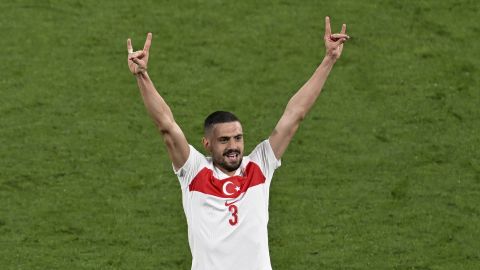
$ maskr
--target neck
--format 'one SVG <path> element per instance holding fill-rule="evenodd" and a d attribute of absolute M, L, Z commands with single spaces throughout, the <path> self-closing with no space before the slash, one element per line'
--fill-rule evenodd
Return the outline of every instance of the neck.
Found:
<path fill-rule="evenodd" d="M 234 176 L 237 170 L 229 171 L 223 168 L 222 167 L 215 164 L 214 165 L 215 167 L 224 173 L 229 176 Z"/>

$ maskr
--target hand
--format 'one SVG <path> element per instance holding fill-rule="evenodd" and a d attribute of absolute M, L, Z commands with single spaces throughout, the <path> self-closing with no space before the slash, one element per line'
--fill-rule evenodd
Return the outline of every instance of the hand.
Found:
<path fill-rule="evenodd" d="M 132 73 L 132 74 L 136 75 L 145 73 L 147 71 L 147 67 L 149 55 L 149 51 L 151 43 L 152 37 L 152 33 L 148 33 L 147 36 L 144 46 L 143 50 L 134 52 L 130 38 L 127 39 L 128 60 L 128 64 L 129 68 Z"/>
<path fill-rule="evenodd" d="M 336 60 L 340 58 L 343 48 L 343 43 L 350 38 L 346 33 L 346 24 L 342 24 L 342 28 L 340 33 L 332 34 L 331 31 L 330 22 L 330 18 L 327 16 L 325 19 L 325 31 L 324 38 L 326 50 L 326 55 Z"/>

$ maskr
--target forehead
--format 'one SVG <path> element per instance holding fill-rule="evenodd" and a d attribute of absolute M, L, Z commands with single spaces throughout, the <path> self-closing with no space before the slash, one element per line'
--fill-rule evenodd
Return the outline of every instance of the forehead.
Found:
<path fill-rule="evenodd" d="M 242 127 L 240 123 L 241 122 L 236 121 L 235 122 L 219 123 L 214 125 L 213 128 L 212 132 L 214 137 L 221 137 L 226 136 L 230 137 L 238 135 L 243 133 Z"/>

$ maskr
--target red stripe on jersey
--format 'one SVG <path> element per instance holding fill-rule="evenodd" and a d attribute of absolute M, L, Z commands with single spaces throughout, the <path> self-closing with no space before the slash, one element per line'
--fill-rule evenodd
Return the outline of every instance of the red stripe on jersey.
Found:
<path fill-rule="evenodd" d="M 242 176 L 233 176 L 221 180 L 213 176 L 213 171 L 208 168 L 204 168 L 194 177 L 189 186 L 189 191 L 195 191 L 214 196 L 224 198 L 236 198 L 251 187 L 264 183 L 266 178 L 261 171 L 259 166 L 253 162 L 249 162 Z"/>

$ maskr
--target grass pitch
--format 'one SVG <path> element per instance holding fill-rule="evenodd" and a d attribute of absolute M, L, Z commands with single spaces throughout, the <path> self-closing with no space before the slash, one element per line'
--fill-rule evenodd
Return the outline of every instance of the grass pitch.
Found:
<path fill-rule="evenodd" d="M 292 94 L 307 80 L 323 57 L 323 17 L 330 14 L 333 29 L 339 29 L 344 21 L 351 36 L 316 105 L 302 125 L 283 159 L 283 164 L 274 177 L 270 198 L 270 252 L 274 269 L 478 269 L 480 265 L 480 138 L 478 25 L 473 22 L 480 10 L 477 1 L 348 1 L 158 1 L 2 1 L 0 22 L 3 63 L 0 67 L 0 269 L 189 269 L 191 261 L 179 188 L 161 140 L 143 107 L 134 78 L 129 74 L 126 62 L 126 37 L 132 37 L 134 48 L 140 48 L 148 31 L 154 32 L 149 73 L 192 144 L 199 149 L 203 118 L 214 110 L 224 109 L 234 111 L 244 122 L 246 150 L 250 150 L 270 133 Z"/>

